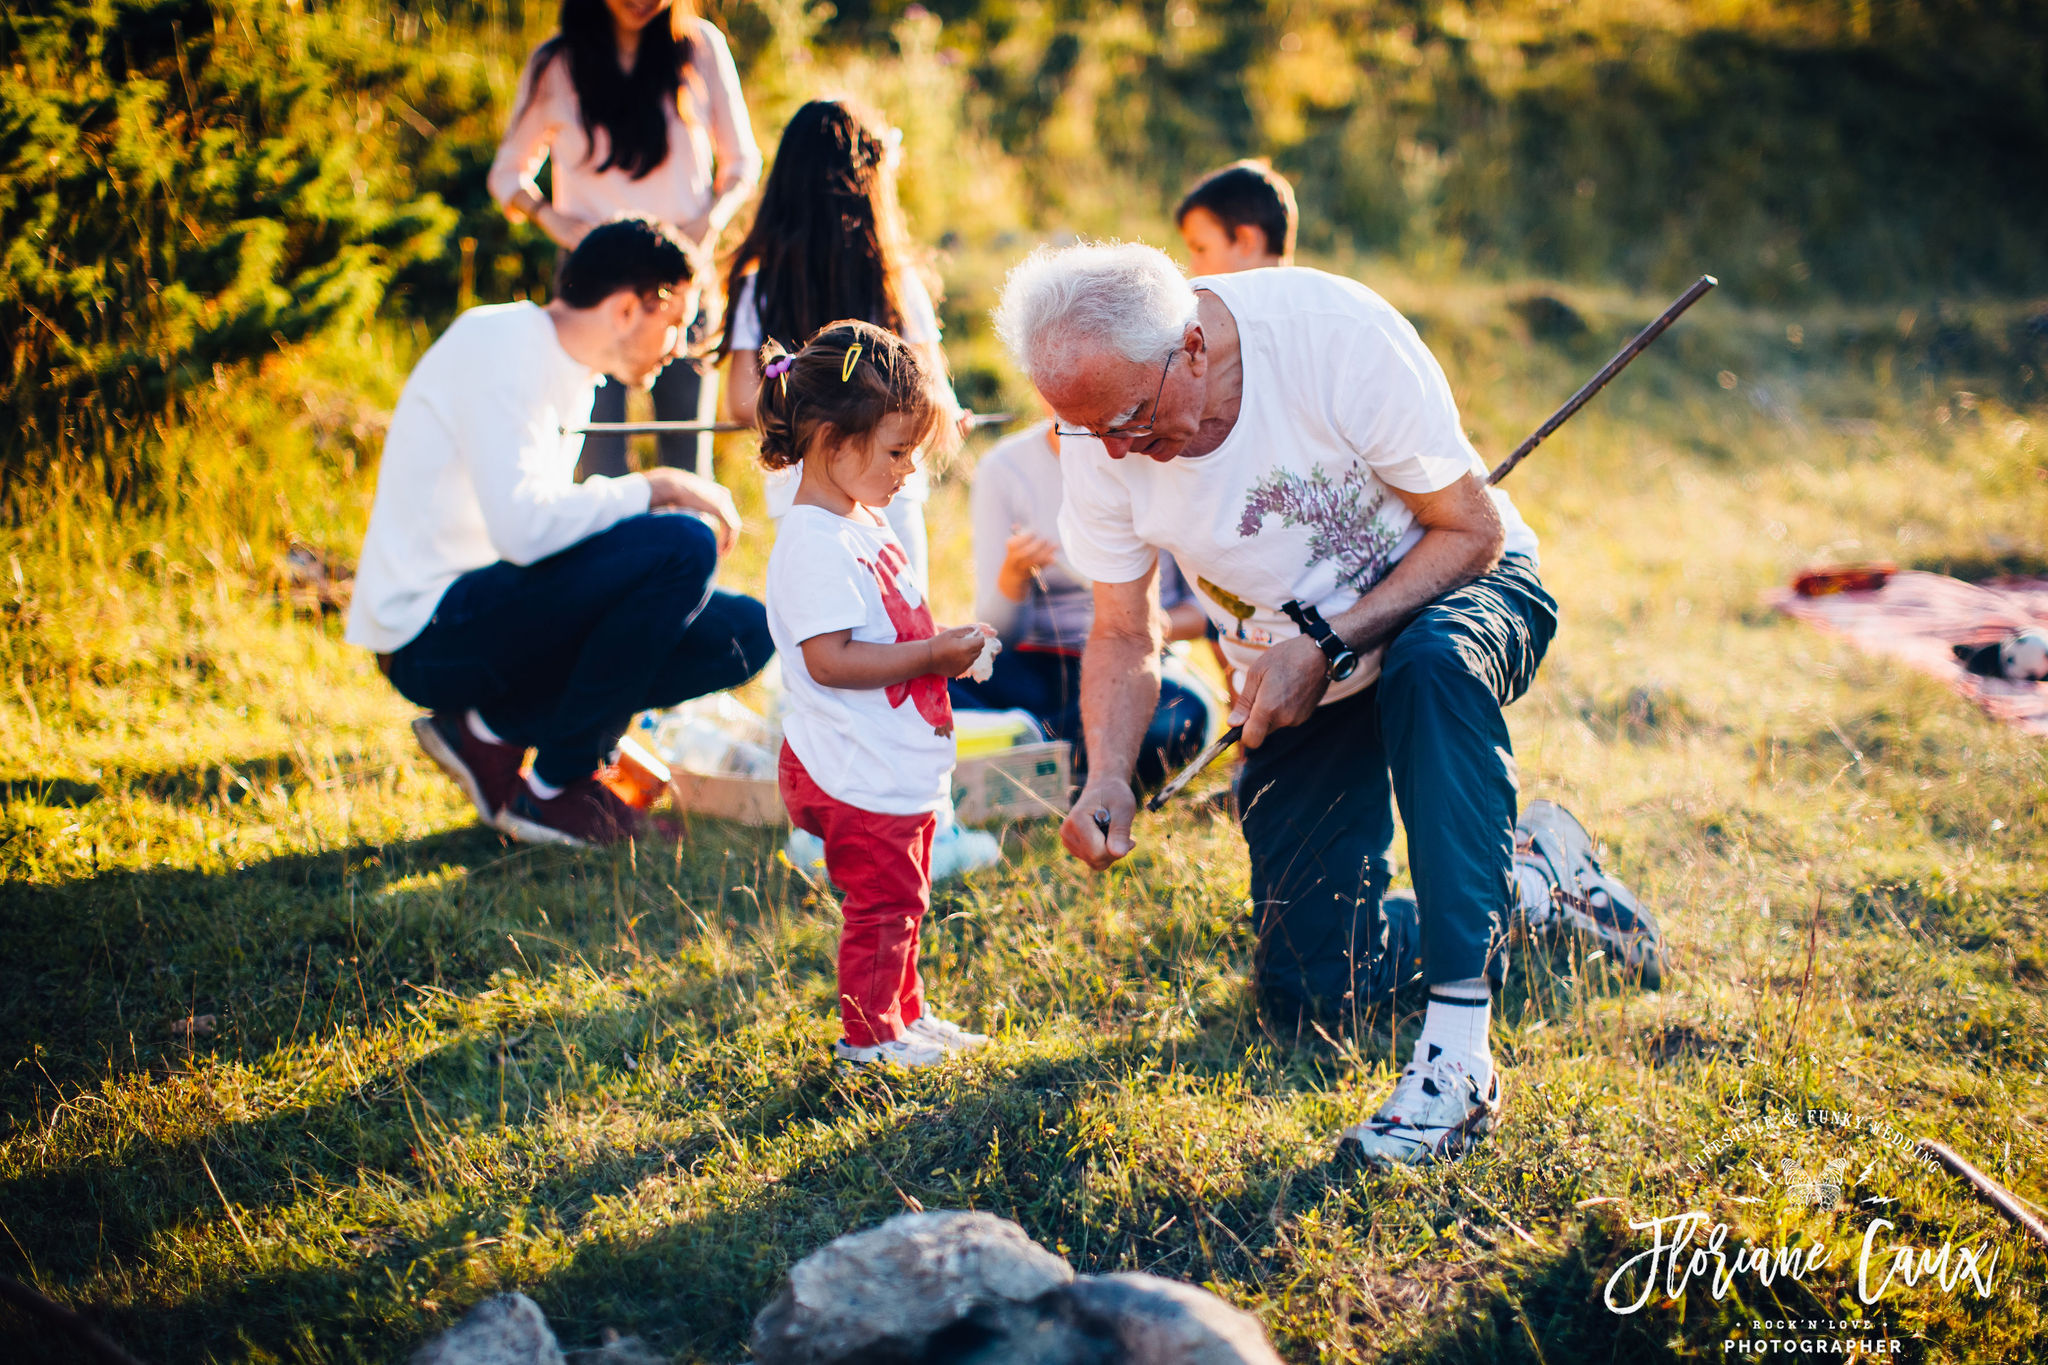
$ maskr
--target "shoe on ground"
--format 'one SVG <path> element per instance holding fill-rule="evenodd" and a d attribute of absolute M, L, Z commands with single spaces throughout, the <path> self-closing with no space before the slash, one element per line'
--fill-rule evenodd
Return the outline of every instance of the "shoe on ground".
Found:
<path fill-rule="evenodd" d="M 1661 932 L 1654 918 L 1624 883 L 1604 871 L 1594 850 L 1593 840 L 1579 821 L 1557 803 L 1541 800 L 1530 802 L 1517 820 L 1515 864 L 1518 872 L 1532 868 L 1550 885 L 1553 913 L 1546 917 L 1535 911 L 1527 914 L 1531 928 L 1541 931 L 1563 928 L 1594 942 L 1616 963 L 1637 975 L 1644 988 L 1657 989 L 1661 984 L 1662 954 Z"/>
<path fill-rule="evenodd" d="M 1339 1140 L 1339 1156 L 1384 1169 L 1396 1164 L 1419 1165 L 1460 1159 L 1497 1125 L 1501 1109 L 1502 1081 L 1496 1067 L 1485 1090 L 1466 1069 L 1440 1057 L 1411 1064 L 1401 1075 L 1391 1095 L 1366 1122 L 1345 1129 Z"/>
<path fill-rule="evenodd" d="M 634 835 L 638 814 L 606 786 L 589 776 L 568 786 L 555 798 L 542 798 L 522 781 L 500 812 L 496 824 L 502 832 L 521 842 L 558 844 L 572 847 L 585 848 L 620 843 Z"/>
<path fill-rule="evenodd" d="M 415 719 L 411 724 L 422 751 L 463 789 L 486 824 L 494 824 L 507 801 L 523 784 L 520 775 L 526 749 L 514 745 L 489 742 L 476 737 L 460 712 L 438 712 Z"/>
<path fill-rule="evenodd" d="M 785 855 L 793 866 L 815 879 L 825 874 L 825 849 L 821 837 L 793 826 L 784 847 Z"/>
<path fill-rule="evenodd" d="M 975 1051 L 991 1042 L 989 1036 L 968 1031 L 953 1023 L 926 1012 L 906 1028 L 906 1033 L 923 1041 L 933 1043 L 949 1053 L 960 1054 Z"/>
<path fill-rule="evenodd" d="M 904 1036 L 869 1047 L 857 1047 L 842 1039 L 834 1044 L 834 1055 L 841 1062 L 858 1066 L 897 1066 L 907 1068 L 921 1068 L 940 1065 L 949 1055 L 947 1050 L 924 1036 L 907 1031 Z"/>
<path fill-rule="evenodd" d="M 931 855 L 931 881 L 935 883 L 998 864 L 1002 861 L 1000 842 L 994 835 L 952 823 L 935 833 Z"/>

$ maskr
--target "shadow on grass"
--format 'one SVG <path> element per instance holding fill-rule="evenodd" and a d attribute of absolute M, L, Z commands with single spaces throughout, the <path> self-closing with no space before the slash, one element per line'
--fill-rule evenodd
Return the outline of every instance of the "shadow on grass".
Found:
<path fill-rule="evenodd" d="M 388 1358 L 491 1293 L 515 1287 L 539 1299 L 566 1345 L 590 1344 L 607 1325 L 646 1335 L 668 1350 L 690 1349 L 728 1358 L 742 1348 L 753 1313 L 770 1298 L 791 1264 L 827 1241 L 924 1201 L 937 1208 L 976 1205 L 1016 1219 L 1050 1243 L 1060 1235 L 1060 1218 L 1042 1216 L 1053 1187 L 1037 1173 L 1059 1155 L 1042 1134 L 1067 1114 L 1074 1094 L 1102 1073 L 1100 1061 L 1086 1053 L 1026 1062 L 971 1088 L 959 1077 L 848 1076 L 823 1061 L 697 1124 L 675 1142 L 637 1144 L 552 1168 L 530 1187 L 482 1189 L 458 1196 L 456 1211 L 357 1257 L 336 1249 L 330 1259 L 284 1271 L 209 1278 L 198 1292 L 167 1306 L 86 1309 L 119 1340 L 149 1344 L 164 1359 L 185 1359 L 232 1344 L 286 1354 L 315 1325 L 324 1340 L 349 1340 L 368 1358 Z M 220 1207 L 196 1161 L 206 1150 L 223 1191 L 250 1222 L 268 1200 L 310 1180 L 390 1176 L 424 1200 L 430 1183 L 391 1116 L 355 1115 L 343 1104 L 270 1117 L 160 1155 L 141 1170 L 124 1161 L 117 1177 L 157 1190 L 162 1206 L 152 1224 L 103 1229 L 77 1217 L 68 1257 L 77 1274 L 136 1253 L 185 1213 Z M 517 1219 L 540 1215 L 573 1234 L 603 1198 L 632 1201 L 645 1181 L 666 1173 L 681 1181 L 709 1164 L 722 1185 L 689 1216 L 660 1221 L 643 1236 L 623 1232 L 587 1239 L 567 1264 L 514 1283 L 468 1272 L 465 1261 Z M 73 1172 L 65 1181 L 0 1186 L 0 1206 L 17 1209 L 80 1199 L 115 1172 Z M 940 1191 L 929 1174 L 936 1166 L 967 1164 L 990 1142 L 1018 1153 L 1021 1166 L 997 1161 L 976 1192 Z M 406 1070 L 420 1095 L 459 1077 L 463 1063 L 448 1047 Z M 577 1020 L 578 1035 L 627 1031 L 638 1010 Z M 802 1150 L 790 1165 L 774 1168 L 767 1149 L 787 1140 Z M 45 1283 L 63 1283 L 66 1268 L 39 1253 L 37 1267 Z M 667 1080 L 679 1090 L 702 1078 L 676 1071 Z M 436 1317 L 418 1307 L 431 1294 L 442 1306 Z M 173 1165 L 185 1167 L 174 1190 L 167 1187 Z"/>
<path fill-rule="evenodd" d="M 406 841 L 284 856 L 225 872 L 178 869 L 125 870 L 52 886 L 11 886 L 0 897 L 0 933 L 10 948 L 0 959 L 0 1054 L 16 1061 L 0 1078 L 0 1135 L 82 1088 L 103 1086 L 127 1074 L 163 1075 L 208 1059 L 254 1061 L 282 1046 L 398 1015 L 428 988 L 466 995 L 508 965 L 527 973 L 639 951 L 668 952 L 696 932 L 686 910 L 699 900 L 737 926 L 759 918 L 755 899 L 727 894 L 744 873 L 732 865 L 730 848 L 645 845 L 635 853 L 595 854 L 509 845 L 490 829 L 467 827 Z M 215 1031 L 195 1036 L 182 1022 L 210 1015 Z"/>
<path fill-rule="evenodd" d="M 257 757 L 207 762 L 160 770 L 115 772 L 102 782 L 30 775 L 0 779 L 0 807 L 20 802 L 77 809 L 119 793 L 173 805 L 198 805 L 214 798 L 231 805 L 250 799 L 258 790 L 280 787 L 288 793 L 304 786 L 327 786 L 389 767 L 388 760 L 373 760 L 355 754 L 336 755 L 329 768 L 309 769 L 298 755 L 279 753 Z"/>

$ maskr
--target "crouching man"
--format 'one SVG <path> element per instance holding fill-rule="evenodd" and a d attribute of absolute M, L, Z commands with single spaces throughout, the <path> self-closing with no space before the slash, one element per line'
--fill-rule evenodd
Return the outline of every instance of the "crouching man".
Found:
<path fill-rule="evenodd" d="M 1416 922 L 1382 916 L 1397 799 L 1408 836 L 1429 1005 L 1413 1061 L 1379 1111 L 1344 1133 L 1344 1149 L 1378 1163 L 1456 1158 L 1496 1123 L 1502 1091 L 1489 1046 L 1491 986 L 1511 905 L 1517 779 L 1502 709 L 1528 688 L 1555 630 L 1555 605 L 1537 576 L 1536 540 L 1505 495 L 1489 490 L 1441 369 L 1407 321 L 1363 285 L 1308 268 L 1268 269 L 1186 280 L 1163 253 L 1140 245 L 1084 245 L 1036 254 L 1010 275 L 997 318 L 999 331 L 1064 428 L 1079 439 L 1065 466 L 1061 538 L 1072 563 L 1095 583 L 1094 623 L 1082 659 L 1082 706 L 1090 775 L 1061 833 L 1068 851 L 1100 870 L 1133 850 L 1131 768 L 1158 691 L 1153 586 L 1157 550 L 1167 550 L 1198 590 L 1242 683 L 1233 713 L 1247 754 L 1239 798 L 1250 857 L 1259 1004 L 1271 1027 L 1288 1034 L 1342 1019 L 1412 969 Z"/>
<path fill-rule="evenodd" d="M 760 602 L 713 587 L 719 557 L 734 545 L 741 526 L 731 498 L 717 483 L 675 468 L 574 482 L 583 437 L 564 430 L 589 422 L 596 386 L 608 375 L 645 387 L 674 354 L 697 304 L 692 257 L 676 235 L 646 220 L 620 220 L 595 227 L 563 261 L 555 299 L 469 309 L 423 356 L 404 387 L 386 439 L 373 507 L 362 550 L 346 638 L 376 652 L 380 667 L 400 694 L 431 712 L 413 727 L 428 755 L 462 786 L 486 822 L 519 840 L 584 845 L 618 842 L 632 834 L 634 812 L 596 776 L 636 712 L 735 686 L 757 673 L 773 652 Z"/>

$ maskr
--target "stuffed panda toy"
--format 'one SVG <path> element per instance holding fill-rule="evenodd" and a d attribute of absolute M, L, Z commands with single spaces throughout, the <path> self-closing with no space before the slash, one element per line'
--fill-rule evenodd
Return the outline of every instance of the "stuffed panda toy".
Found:
<path fill-rule="evenodd" d="M 2038 628 L 2027 628 L 1996 642 L 1979 646 L 1957 645 L 1953 647 L 1955 655 L 1970 673 L 2016 681 L 2048 681 L 2048 632 Z"/>

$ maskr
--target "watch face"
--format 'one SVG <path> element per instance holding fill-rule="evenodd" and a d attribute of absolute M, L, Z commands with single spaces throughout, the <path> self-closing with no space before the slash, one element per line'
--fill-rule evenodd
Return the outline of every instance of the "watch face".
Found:
<path fill-rule="evenodd" d="M 1355 671 L 1358 661 L 1357 654 L 1347 649 L 1331 660 L 1328 670 L 1328 675 L 1331 681 L 1340 682 L 1351 676 Z"/>

